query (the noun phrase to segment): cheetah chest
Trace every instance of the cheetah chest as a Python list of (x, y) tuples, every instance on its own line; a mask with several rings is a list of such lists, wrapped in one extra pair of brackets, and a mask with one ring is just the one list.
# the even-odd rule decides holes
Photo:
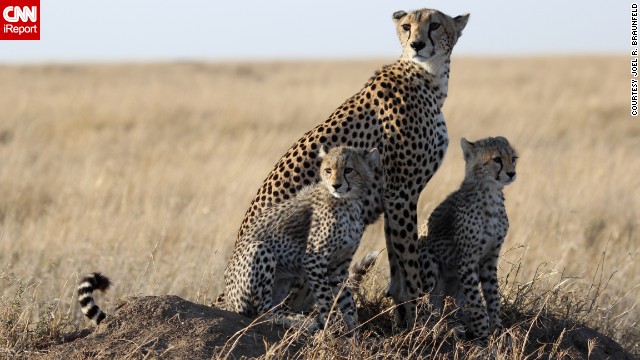
[(317, 212), (318, 218), (314, 219), (312, 227), (312, 231), (318, 230), (321, 232), (316, 236), (312, 237), (321, 242), (317, 247), (322, 248), (330, 263), (340, 263), (350, 259), (358, 248), (364, 229), (364, 225), (362, 217), (362, 208), (360, 204), (352, 201), (345, 201), (334, 204), (330, 209)]
[(506, 212), (503, 203), (494, 197), (489, 198), (491, 199), (487, 199), (487, 204), (484, 208), (481, 213), (482, 214), (480, 223), (481, 229), (479, 238), (480, 240), (480, 251), (483, 256), (487, 256), (500, 249), (506, 235), (508, 228), (508, 222)]
[[(433, 84), (432, 85), (412, 83), (418, 91), (415, 99), (410, 97), (405, 107), (409, 109), (403, 121), (396, 120), (389, 125), (392, 130), (394, 125), (399, 126), (403, 135), (397, 139), (397, 143), (409, 141), (411, 148), (403, 149), (406, 154), (399, 154), (400, 162), (405, 161), (407, 166), (414, 174), (420, 176), (419, 183), (428, 181), (441, 165), (449, 143), (448, 132), (444, 116), (440, 108), (440, 95), (433, 90)], [(408, 118), (408, 124), (403, 123)]]

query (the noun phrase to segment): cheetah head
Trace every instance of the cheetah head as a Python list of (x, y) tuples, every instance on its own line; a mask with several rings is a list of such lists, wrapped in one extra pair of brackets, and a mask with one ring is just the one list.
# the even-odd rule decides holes
[(466, 178), (471, 177), (481, 181), (489, 181), (501, 187), (512, 183), (516, 177), (516, 162), (518, 158), (517, 152), (510, 145), (506, 138), (500, 137), (491, 138), (491, 137), (479, 140), (472, 143), (464, 138), (461, 139), (461, 145), (466, 163)]
[(380, 158), (378, 150), (374, 148), (370, 151), (365, 153), (354, 148), (342, 146), (333, 148), (328, 151), (323, 146), (320, 150), (319, 154), (322, 159), (321, 170), (322, 183), (326, 186), (330, 194), (336, 198), (351, 198), (360, 196), (364, 193), (374, 180), (376, 168), (380, 166)]
[(435, 75), (441, 75), (443, 66), (448, 60), (453, 48), (470, 18), (468, 13), (454, 18), (432, 9), (420, 9), (408, 13), (401, 10), (394, 13), (392, 17), (396, 25), (397, 33), (403, 48), (402, 58), (413, 61), (423, 66), (429, 72)]

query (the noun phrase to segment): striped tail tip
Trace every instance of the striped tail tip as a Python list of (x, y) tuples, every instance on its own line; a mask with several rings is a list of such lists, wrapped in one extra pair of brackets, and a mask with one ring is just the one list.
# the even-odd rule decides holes
[(96, 272), (97, 273), (92, 273), (84, 277), (80, 282), (77, 289), (78, 295), (78, 299), (82, 313), (90, 319), (94, 324), (98, 325), (105, 319), (106, 315), (95, 303), (93, 297), (93, 291), (98, 290), (105, 291), (111, 286), (111, 281), (106, 277), (101, 274)]

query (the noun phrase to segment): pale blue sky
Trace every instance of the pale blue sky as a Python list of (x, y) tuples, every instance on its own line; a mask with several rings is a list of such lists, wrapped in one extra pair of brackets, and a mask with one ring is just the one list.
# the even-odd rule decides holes
[(236, 0), (232, 1), (160, 0), (41, 0), (41, 41), (0, 41), (0, 62), (138, 61), (247, 59), (396, 57), (400, 52), (390, 14), (399, 9), (409, 10), (427, 6), (438, 9), (452, 16), (470, 11), (472, 17), (454, 53), (480, 55), (517, 55), (571, 53), (609, 53), (628, 54), (630, 47), (630, 0), (609, 1), (545, 0), (532, 1), (512, 0), (349, 1), (345, 0), (304, 1), (284, 0), (258, 1)]

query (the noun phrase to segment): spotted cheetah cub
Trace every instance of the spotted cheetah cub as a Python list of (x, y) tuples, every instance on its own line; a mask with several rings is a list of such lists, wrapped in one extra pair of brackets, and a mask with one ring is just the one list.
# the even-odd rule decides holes
[[(492, 330), (501, 331), (502, 327), (499, 316), (500, 308), (497, 273), (497, 264), (500, 250), (508, 229), (508, 220), (504, 204), (503, 187), (513, 182), (516, 177), (515, 167), (518, 156), (505, 137), (495, 137), (482, 139), (472, 143), (462, 137), (461, 144), (465, 161), (465, 177), (459, 189), (450, 195), (433, 211), (428, 220), (428, 235), (419, 237), (419, 246), (422, 266), (421, 275), (425, 292), (429, 292), (432, 305), (441, 311), (444, 296), (452, 296), (456, 301), (457, 305), (465, 309), (465, 314), (468, 319), (467, 330), (467, 337), (486, 339)], [(484, 295), (485, 307), (479, 290), (480, 284)]]
[(372, 184), (381, 171), (378, 150), (374, 149), (367, 153), (350, 147), (335, 147), (328, 152), (321, 150), (321, 182), (302, 189), (294, 198), (267, 208), (237, 242), (225, 272), (224, 308), (250, 316), (261, 314), (282, 303), (296, 311), (310, 310), (315, 302), (318, 313), (314, 328), (323, 328), (335, 299), (349, 330), (357, 326), (357, 314), (351, 290), (345, 283), (352, 258), (358, 246), (365, 227), (362, 217), (365, 205), (377, 198), (371, 190)]

